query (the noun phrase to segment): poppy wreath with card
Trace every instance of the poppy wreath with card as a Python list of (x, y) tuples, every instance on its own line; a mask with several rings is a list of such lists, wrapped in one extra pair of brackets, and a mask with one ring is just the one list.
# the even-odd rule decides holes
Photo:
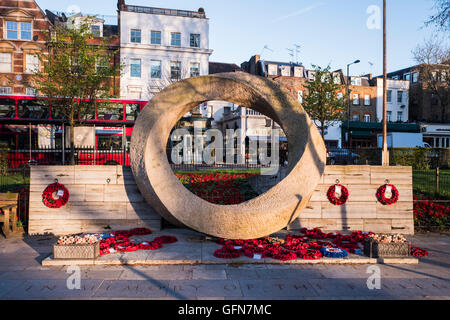
[[(378, 201), (384, 205), (389, 205), (393, 204), (397, 202), (399, 197), (399, 192), (397, 188), (394, 185), (390, 184), (385, 184), (381, 186), (378, 189), (376, 194)], [(387, 198), (385, 194), (387, 186), (391, 187), (391, 192), (392, 194), (390, 198)]]
[[(42, 200), (45, 206), (46, 206), (50, 208), (60, 208), (65, 205), (68, 202), (69, 198), (69, 192), (67, 188), (62, 184), (55, 182), (55, 183), (48, 185), (44, 191), (42, 195)], [(62, 195), (57, 199), (54, 198), (53, 195), (56, 191), (56, 193), (62, 192)]]
[[(345, 204), (349, 196), (349, 192), (348, 189), (344, 186), (340, 184), (331, 185), (327, 192), (327, 197), (330, 203), (331, 203), (335, 205), (340, 205)], [(336, 195), (335, 190), (336, 186), (342, 187), (341, 188), (341, 194), (339, 198)]]

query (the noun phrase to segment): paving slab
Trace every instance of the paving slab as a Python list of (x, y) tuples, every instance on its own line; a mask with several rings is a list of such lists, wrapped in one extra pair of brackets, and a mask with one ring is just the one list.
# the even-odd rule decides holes
[(182, 280), (180, 281), (176, 280), (169, 282), (170, 289), (179, 294), (186, 297), (200, 297), (233, 296), (238, 297), (243, 295), (239, 281), (229, 280)]
[(244, 296), (255, 297), (266, 297), (271, 299), (271, 297), (314, 297), (318, 295), (311, 284), (307, 280), (301, 279), (279, 279), (275, 280), (271, 279), (267, 280), (239, 280)]
[[(94, 295), (95, 297), (110, 298), (156, 298), (158, 297), (163, 298), (167, 297), (169, 290), (168, 281), (161, 281), (153, 279), (151, 280), (108, 280), (103, 282)], [(174, 296), (177, 298), (183, 298), (181, 297)]]
[(192, 279), (195, 280), (213, 280), (217, 279), (218, 280), (222, 280), (227, 279), (227, 275), (225, 271), (226, 270), (208, 270), (194, 269)]
[(67, 285), (67, 280), (28, 280), (23, 282), (7, 293), (7, 298), (28, 299), (36, 298), (45, 299), (53, 299), (76, 298), (82, 299), (91, 297), (99, 287), (103, 280), (86, 280), (81, 282), (80, 289), (69, 289)]

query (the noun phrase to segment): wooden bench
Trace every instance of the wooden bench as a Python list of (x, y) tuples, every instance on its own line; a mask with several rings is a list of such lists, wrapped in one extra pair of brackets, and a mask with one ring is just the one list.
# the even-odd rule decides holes
[(15, 193), (0, 193), (0, 222), (3, 222), (2, 231), (6, 238), (10, 232), (17, 232), (18, 227), (17, 226), (17, 214), (18, 198), (19, 194)]

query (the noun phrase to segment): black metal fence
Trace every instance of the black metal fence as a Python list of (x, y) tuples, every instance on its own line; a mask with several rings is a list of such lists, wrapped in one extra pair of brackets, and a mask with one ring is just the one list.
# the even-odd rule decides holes
[[(391, 148), (389, 151), (390, 165), (402, 165), (411, 166), (415, 169), (420, 170), (425, 170), (437, 168), (450, 168), (450, 148)], [(41, 148), (30, 150), (14, 150), (6, 151), (8, 154), (8, 167), (13, 168), (19, 168), (30, 165), (67, 165), (71, 164), (70, 159), (71, 151), (67, 150), (48, 148)], [(129, 150), (108, 148), (110, 149), (101, 149), (89, 147), (82, 147), (80, 148), (75, 148), (74, 157), (74, 164), (79, 165), (119, 165), (130, 166)], [(336, 165), (381, 165), (382, 149), (378, 148), (335, 149), (330, 148), (327, 153), (327, 164)], [(260, 163), (251, 162), (247, 154), (244, 161), (239, 163), (236, 158), (231, 163), (224, 161), (218, 161), (212, 165), (208, 165), (204, 162), (184, 161), (180, 164), (173, 164), (170, 160), (170, 149), (167, 149), (168, 158), (174, 168), (178, 170), (194, 170), (198, 168), (257, 168), (265, 166)], [(280, 153), (279, 160), (281, 165), (286, 165), (286, 160), (288, 153), (284, 151)]]
[[(36, 165), (71, 165), (71, 151), (66, 149), (67, 150), (48, 148), (38, 148), (40, 149), (26, 150), (13, 150), (7, 151), (8, 155), (8, 168), (21, 168)], [(122, 165), (129, 166), (130, 164), (129, 152), (121, 149), (100, 149), (89, 147), (81, 147), (75, 148), (74, 157), (74, 165)]]

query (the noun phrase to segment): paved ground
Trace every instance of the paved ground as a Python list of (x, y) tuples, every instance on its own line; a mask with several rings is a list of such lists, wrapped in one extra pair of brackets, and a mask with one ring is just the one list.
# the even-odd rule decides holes
[(418, 234), (411, 239), (415, 245), (426, 249), (431, 253), (427, 258), (421, 258), (419, 265), (375, 265), (380, 268), (381, 289), (368, 290), (367, 281), (371, 274), (366, 270), (374, 265), (206, 265), (128, 266), (90, 266), (80, 267), (81, 281), (80, 289), (67, 289), (67, 278), (72, 275), (67, 272), (67, 267), (41, 267), (41, 260), (49, 255), (54, 239), (42, 237), (12, 237), (8, 239), (0, 238), (0, 299), (137, 299), (306, 299), (450, 299), (450, 236), (435, 234)]

